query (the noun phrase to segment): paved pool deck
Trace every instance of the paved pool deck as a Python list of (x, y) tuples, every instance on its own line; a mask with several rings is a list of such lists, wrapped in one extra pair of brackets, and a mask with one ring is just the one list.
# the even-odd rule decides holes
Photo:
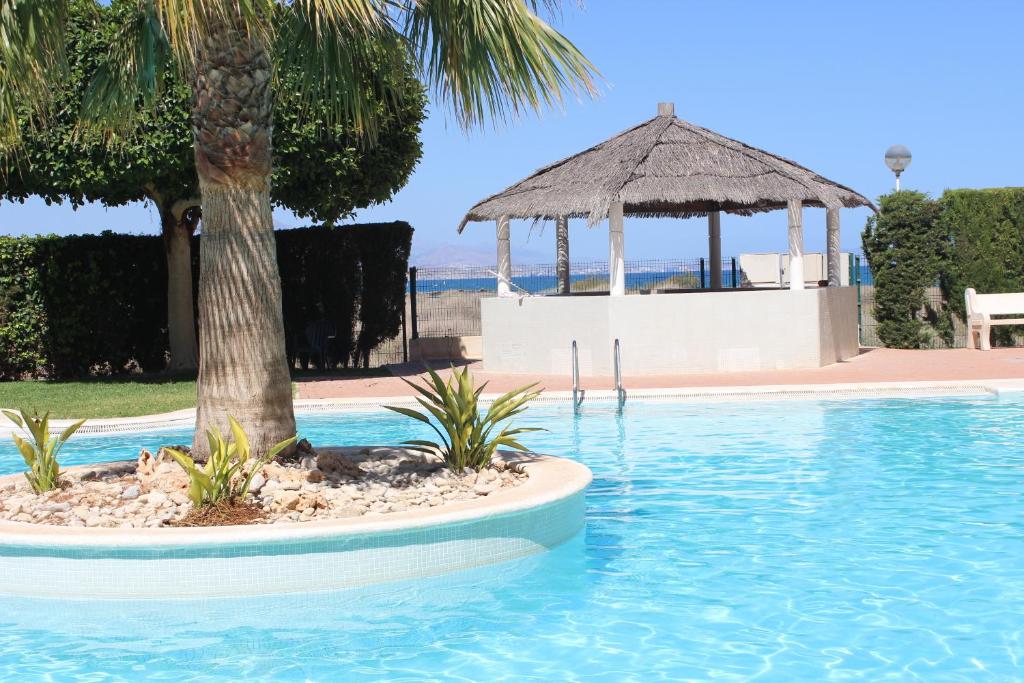
[[(903, 382), (947, 382), (981, 380), (1024, 380), (1024, 347), (985, 352), (967, 349), (923, 350), (865, 349), (855, 358), (818, 369), (624, 377), (623, 384), (628, 389), (677, 389), (719, 387), (746, 387), (762, 385), (816, 385)], [(422, 364), (409, 364), (390, 366), (397, 376), (357, 378), (304, 378), (297, 381), (299, 399), (366, 398), (409, 396), (415, 392), (402, 381), (402, 377), (415, 381), (424, 373)], [(469, 364), (477, 380), (489, 382), (487, 393), (501, 393), (535, 381), (548, 391), (567, 391), (572, 389), (569, 368), (560, 376), (492, 373), (483, 370), (477, 361)], [(594, 377), (581, 379), (582, 387), (589, 390), (608, 390), (613, 388), (612, 377)], [(444, 376), (450, 371), (441, 362), (437, 364)]]

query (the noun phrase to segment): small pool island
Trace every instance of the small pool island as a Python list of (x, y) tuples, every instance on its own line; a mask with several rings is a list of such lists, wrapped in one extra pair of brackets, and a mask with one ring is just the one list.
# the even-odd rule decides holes
[[(142, 496), (159, 500), (160, 509), (183, 490), (163, 491), (157, 483), (166, 480), (143, 477), (147, 491), (140, 494), (135, 463), (130, 461), (68, 468), (64, 474), (70, 488), (55, 491), (42, 505), (54, 510), (35, 522), (0, 520), (0, 573), (6, 577), (0, 589), (1, 594), (28, 597), (167, 599), (189, 597), (216, 597), (333, 590), (433, 575), (514, 559), (550, 549), (575, 535), (584, 524), (584, 492), (591, 480), (590, 470), (578, 462), (543, 455), (507, 453), (495, 459), (495, 470), (514, 470), (522, 479), (514, 485), (469, 485), (468, 495), (454, 495), (431, 506), (424, 490), (425, 505), (408, 505), (394, 512), (352, 511), (346, 516), (301, 515), (302, 522), (280, 517), (276, 523), (199, 527), (164, 526), (133, 528), (67, 526), (56, 521), (74, 507), (68, 496), (83, 480), (114, 484), (132, 497), (126, 505)], [(424, 456), (400, 448), (331, 448), (319, 453), (348, 458), (362, 468), (369, 461), (392, 460), (406, 473), (417, 470), (405, 464), (420, 463)], [(282, 497), (319, 495), (311, 489), (344, 488), (345, 477), (330, 477), (294, 490), (283, 477)], [(26, 491), (25, 478), (19, 474), (0, 478), (0, 507)], [(398, 478), (390, 488), (374, 482), (384, 500), (411, 485)]]

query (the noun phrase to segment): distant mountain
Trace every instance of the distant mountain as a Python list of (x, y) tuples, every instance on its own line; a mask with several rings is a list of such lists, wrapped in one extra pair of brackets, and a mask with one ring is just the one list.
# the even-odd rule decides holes
[[(460, 265), (494, 267), (496, 259), (496, 247), (488, 247), (480, 245), (464, 245), (445, 243), (420, 251), (414, 247), (410, 260), (411, 264), (420, 267), (432, 267)], [(553, 260), (553, 256), (546, 256), (538, 251), (513, 247), (512, 259), (514, 264), (528, 264), (545, 263)]]

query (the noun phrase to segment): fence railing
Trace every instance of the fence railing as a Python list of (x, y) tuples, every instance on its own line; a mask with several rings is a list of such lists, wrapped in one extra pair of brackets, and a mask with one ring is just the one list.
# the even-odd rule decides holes
[[(409, 338), (424, 337), (476, 336), (480, 334), (480, 300), (496, 296), (496, 268), (481, 266), (411, 267), (406, 310)], [(703, 258), (687, 259), (650, 259), (625, 261), (627, 294), (652, 290), (707, 289), (711, 286), (710, 264)], [(875, 314), (875, 287), (870, 267), (858, 256), (850, 256), (851, 285), (858, 290), (858, 320), (861, 346), (881, 346)], [(555, 264), (515, 265), (512, 269), (512, 291), (535, 295), (549, 295), (558, 292)], [(569, 288), (574, 295), (608, 292), (608, 263), (603, 261), (573, 262)], [(722, 287), (729, 288), (744, 286), (736, 257), (722, 260)], [(926, 290), (927, 309), (940, 312), (947, 306), (937, 285)], [(966, 335), (962, 321), (954, 320), (953, 348), (966, 346)], [(930, 340), (931, 348), (946, 348), (946, 344), (937, 333)], [(404, 345), (398, 345), (386, 352), (395, 357), (404, 349)]]
[[(480, 334), (480, 299), (496, 296), (496, 267), (474, 266), (450, 266), (446, 267), (410, 267), (407, 311), (412, 337), (476, 336)], [(651, 290), (704, 289), (711, 287), (711, 270), (706, 258), (629, 260), (625, 262), (627, 294)], [(557, 292), (557, 277), (555, 264), (514, 265), (512, 269), (512, 290), (527, 294), (550, 295)], [(570, 277), (570, 291), (575, 294), (608, 292), (609, 273), (607, 261), (573, 262)], [(722, 287), (739, 287), (741, 278), (735, 257), (722, 260)]]
[[(480, 300), (496, 295), (496, 268), (482, 266), (410, 267), (402, 329), (398, 336), (381, 344), (370, 352), (369, 365), (373, 367), (407, 361), (409, 340), (418, 337), (476, 336), (480, 334)], [(627, 294), (654, 290), (708, 289), (711, 285), (711, 267), (705, 258), (629, 260), (625, 264)], [(856, 286), (858, 294), (858, 320), (861, 346), (881, 346), (875, 314), (875, 287), (870, 268), (859, 256), (850, 256), (851, 286)], [(556, 268), (554, 264), (512, 266), (512, 290), (534, 295), (548, 295), (557, 293)], [(601, 261), (573, 262), (569, 288), (573, 294), (597, 294), (608, 291), (608, 263)], [(736, 257), (722, 260), (722, 286), (729, 289), (744, 286)], [(925, 318), (929, 311), (942, 313), (947, 304), (936, 284), (926, 290), (926, 308), (919, 314)], [(966, 332), (962, 321), (955, 317), (952, 348), (963, 348), (966, 344)], [(932, 334), (929, 342), (930, 348), (947, 348), (945, 341), (937, 334)], [(1024, 336), (1013, 336), (1019, 345), (1024, 345)]]

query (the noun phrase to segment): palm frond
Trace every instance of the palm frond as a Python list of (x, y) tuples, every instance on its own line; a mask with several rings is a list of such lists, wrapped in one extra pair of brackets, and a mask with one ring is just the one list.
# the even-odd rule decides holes
[[(525, 111), (561, 104), (565, 92), (589, 96), (595, 95), (597, 72), (592, 63), (564, 36), (542, 20), (531, 8), (536, 9), (536, 2), (525, 3), (521, 0), (403, 0), (401, 4), (406, 14), (404, 31), (422, 68), (425, 80), (433, 86), (440, 100), (452, 106), (459, 123), (466, 128), (482, 124), (489, 114), (499, 121), (517, 117)], [(547, 0), (543, 3), (550, 9), (558, 4)]]
[(50, 95), (48, 79), (61, 76), (65, 67), (64, 50), (64, 25), (67, 15), (67, 0), (0, 0), (0, 142), (7, 144), (16, 141), (20, 128), (18, 113), (23, 107), (33, 114), (44, 114)]
[(314, 112), (325, 119), (324, 124), (347, 123), (366, 140), (372, 141), (376, 136), (381, 107), (400, 103), (402, 78), (409, 54), (404, 42), (387, 13), (387, 3), (379, 0), (296, 0), (285, 6), (275, 27), (275, 60), (281, 73), (293, 74), (297, 82), (287, 84), (299, 93), (300, 112), (308, 117)]
[(163, 76), (174, 61), (173, 50), (154, 0), (143, 0), (129, 7), (118, 7), (123, 13), (116, 22), (117, 29), (111, 39), (109, 48), (86, 92), (82, 107), (83, 123), (121, 132), (129, 129), (135, 120), (138, 112), (152, 106), (163, 87)]

